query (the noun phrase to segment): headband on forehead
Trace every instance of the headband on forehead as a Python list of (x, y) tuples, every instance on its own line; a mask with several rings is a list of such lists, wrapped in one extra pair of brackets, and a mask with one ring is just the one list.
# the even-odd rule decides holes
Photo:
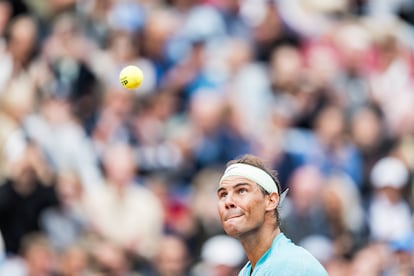
[(220, 178), (220, 183), (226, 178), (230, 176), (240, 176), (248, 179), (260, 185), (263, 189), (269, 193), (275, 192), (279, 194), (278, 188), (276, 183), (268, 173), (261, 169), (257, 167), (250, 165), (242, 163), (236, 163), (229, 166), (225, 171), (221, 179)]

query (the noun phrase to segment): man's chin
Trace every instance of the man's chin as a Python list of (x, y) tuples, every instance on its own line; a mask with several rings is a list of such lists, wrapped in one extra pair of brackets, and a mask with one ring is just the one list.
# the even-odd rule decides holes
[(238, 231), (230, 230), (225, 230), (226, 234), (231, 237), (236, 238), (237, 238), (242, 234)]
[(238, 225), (231, 222), (227, 222), (224, 226), (224, 229), (227, 235), (234, 237), (238, 237), (241, 233), (239, 228)]

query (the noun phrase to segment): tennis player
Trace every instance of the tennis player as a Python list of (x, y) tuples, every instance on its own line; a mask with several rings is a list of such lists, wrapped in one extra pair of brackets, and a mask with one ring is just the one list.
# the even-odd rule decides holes
[(219, 215), (224, 229), (227, 234), (238, 239), (241, 243), (248, 259), (247, 263), (240, 272), (241, 276), (267, 275), (306, 276), (324, 276), (329, 275), (319, 261), (303, 248), (296, 245), (281, 232), (278, 206), (285, 194), (281, 193), (280, 183), (275, 172), (266, 167), (263, 161), (254, 155), (245, 155), (238, 159), (230, 161), (221, 179), (217, 190)]

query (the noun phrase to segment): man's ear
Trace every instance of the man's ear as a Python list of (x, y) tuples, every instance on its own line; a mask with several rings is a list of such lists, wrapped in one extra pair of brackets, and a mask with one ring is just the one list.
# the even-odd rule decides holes
[(279, 203), (280, 197), (278, 193), (274, 192), (273, 192), (269, 194), (268, 197), (267, 203), (266, 210), (267, 211), (275, 210), (277, 207)]

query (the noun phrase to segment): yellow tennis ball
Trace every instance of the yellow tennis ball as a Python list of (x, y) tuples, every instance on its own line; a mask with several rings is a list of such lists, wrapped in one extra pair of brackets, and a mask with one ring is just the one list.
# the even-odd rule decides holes
[(144, 78), (142, 70), (138, 67), (136, 66), (130, 65), (125, 67), (121, 70), (119, 78), (121, 83), (125, 88), (130, 89), (134, 89), (140, 86)]

